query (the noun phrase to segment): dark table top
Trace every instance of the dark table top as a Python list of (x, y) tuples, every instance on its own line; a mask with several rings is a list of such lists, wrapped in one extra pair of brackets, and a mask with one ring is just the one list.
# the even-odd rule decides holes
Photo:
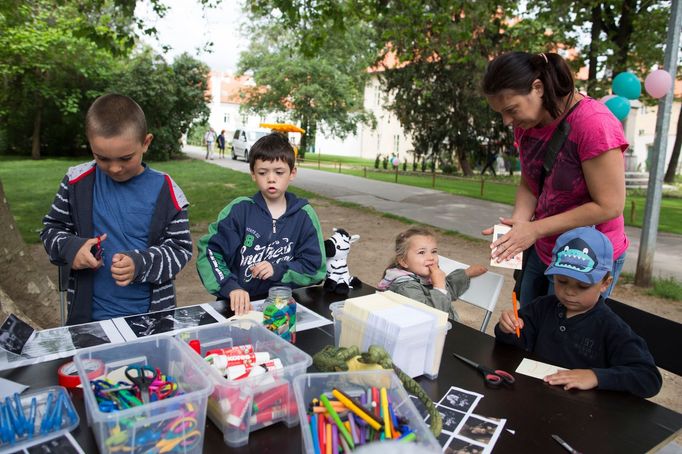
[[(437, 401), (453, 386), (484, 394), (474, 412), (483, 416), (508, 419), (505, 428), (515, 431), (514, 436), (505, 430), (495, 445), (495, 452), (527, 452), (560, 453), (565, 451), (551, 438), (551, 434), (557, 434), (578, 450), (585, 453), (596, 452), (646, 452), (674, 436), (682, 427), (682, 415), (646, 400), (622, 393), (603, 391), (565, 391), (561, 388), (549, 386), (536, 379), (515, 373), (516, 383), (512, 388), (493, 389), (485, 387), (481, 375), (471, 367), (454, 358), (451, 353), (457, 353), (489, 366), (513, 372), (523, 357), (533, 357), (527, 353), (509, 346), (496, 344), (492, 337), (456, 322), (447, 335), (438, 377), (434, 381), (422, 377), (417, 380), (433, 400)], [(301, 453), (301, 427), (288, 428), (282, 423), (251, 433), (248, 445), (240, 448), (227, 448), (220, 431), (207, 417), (204, 445), (204, 453), (232, 452), (239, 453)], [(57, 381), (56, 369), (66, 361), (61, 359), (0, 372), (0, 376), (36, 388), (55, 385)], [(298, 301), (330, 319), (329, 303), (346, 298), (325, 293), (321, 287), (309, 287), (294, 291)], [(333, 324), (325, 327), (297, 333), (297, 346), (312, 355), (325, 345), (334, 343)], [(80, 427), (72, 433), (87, 454), (97, 452), (96, 442), (88, 426), (82, 396), (74, 395), (73, 401), (81, 419)], [(353, 290), (351, 297), (363, 295), (375, 291), (370, 287)], [(220, 302), (213, 306), (221, 310)]]

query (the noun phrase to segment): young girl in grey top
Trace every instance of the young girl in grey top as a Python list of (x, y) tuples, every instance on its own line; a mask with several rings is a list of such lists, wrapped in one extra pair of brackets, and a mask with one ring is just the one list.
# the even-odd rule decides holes
[(412, 227), (397, 236), (395, 242), (395, 258), (385, 271), (384, 277), (378, 285), (379, 290), (390, 290), (448, 313), (450, 319), (457, 321), (459, 318), (451, 303), (468, 289), (471, 277), (476, 277), (488, 271), (483, 265), (473, 265), (466, 269), (455, 270), (447, 275), (438, 267), (438, 254), (437, 241), (434, 235), (430, 230), (419, 227)]

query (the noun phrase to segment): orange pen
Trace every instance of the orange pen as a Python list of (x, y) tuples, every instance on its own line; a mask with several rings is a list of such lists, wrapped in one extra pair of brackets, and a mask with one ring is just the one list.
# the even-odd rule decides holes
[(519, 319), (518, 314), (517, 302), (516, 293), (512, 291), (512, 298), (514, 314), (517, 325), (516, 328), (516, 334), (519, 339), (520, 337), (520, 330), (518, 326)]

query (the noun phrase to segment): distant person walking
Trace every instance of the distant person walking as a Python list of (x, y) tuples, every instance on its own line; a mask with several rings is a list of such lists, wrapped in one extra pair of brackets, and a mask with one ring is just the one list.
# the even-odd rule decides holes
[(211, 126), (204, 136), (204, 143), (206, 147), (206, 155), (205, 160), (213, 159), (213, 147), (216, 139), (216, 135), (214, 130)]
[(497, 160), (498, 153), (494, 150), (489, 150), (487, 154), (486, 164), (485, 165), (482, 169), (481, 171), (481, 175), (484, 175), (486, 170), (489, 168), (494, 177), (496, 177), (495, 167)]
[(221, 133), (218, 135), (217, 139), (217, 143), (219, 151), (219, 158), (224, 158), (225, 156), (225, 130), (221, 130)]

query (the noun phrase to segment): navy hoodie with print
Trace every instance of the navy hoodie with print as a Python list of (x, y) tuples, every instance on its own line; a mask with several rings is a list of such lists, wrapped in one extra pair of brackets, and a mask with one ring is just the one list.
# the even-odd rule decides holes
[[(209, 226), (209, 233), (200, 239), (198, 247), (197, 269), (203, 284), (210, 293), (227, 300), (232, 290), (241, 289), (247, 291), (252, 299), (264, 298), (271, 286), (282, 285), (294, 288), (318, 283), (326, 276), (326, 259), (322, 233), (318, 217), (307, 200), (298, 198), (292, 193), (286, 192), (287, 209), (284, 214), (276, 220), (272, 218), (262, 194), (258, 192), (252, 197), (238, 197), (222, 210), (217, 221)], [(274, 273), (270, 279), (265, 280), (253, 278), (250, 271), (251, 266), (263, 260), (272, 264)]]

